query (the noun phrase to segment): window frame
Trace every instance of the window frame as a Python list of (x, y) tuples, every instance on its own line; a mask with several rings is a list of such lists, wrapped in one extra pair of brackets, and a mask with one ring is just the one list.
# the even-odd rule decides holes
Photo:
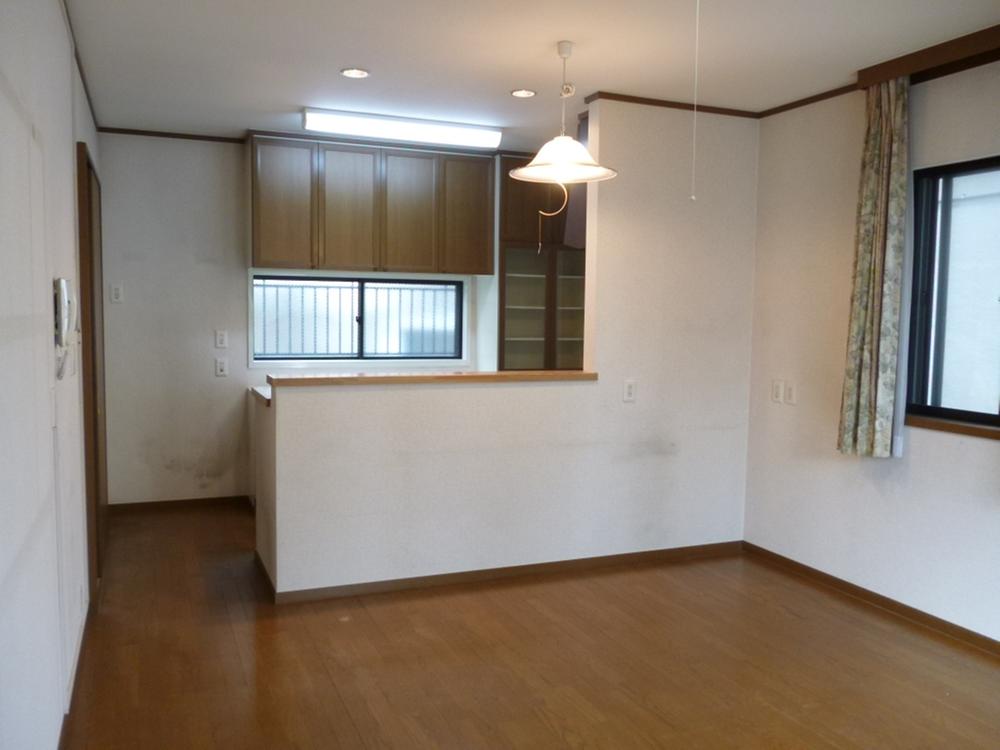
[[(449, 369), (463, 370), (472, 367), (469, 355), (472, 345), (468, 323), (469, 309), (469, 277), (455, 274), (435, 274), (432, 279), (418, 273), (342, 272), (319, 269), (315, 270), (280, 269), (251, 267), (248, 271), (247, 287), (248, 305), (247, 361), (249, 369), (305, 368), (333, 370), (424, 369), (440, 368), (443, 363), (449, 363)], [(358, 310), (360, 320), (354, 324), (358, 326), (358, 355), (283, 357), (256, 357), (254, 350), (255, 324), (254, 279), (267, 279), (358, 282)], [(364, 287), (366, 283), (390, 283), (456, 286), (456, 343), (459, 354), (452, 356), (364, 356)]]
[[(1000, 155), (984, 158), (915, 170), (913, 174), (914, 203), (913, 246), (913, 270), (911, 282), (911, 302), (906, 414), (980, 425), (1000, 427), (1000, 406), (997, 414), (971, 411), (931, 405), (927, 401), (939, 400), (944, 356), (943, 340), (947, 310), (947, 289), (950, 242), (950, 211), (944, 212), (939, 226), (937, 210), (941, 189), (950, 204), (951, 180), (947, 180), (939, 191), (939, 181), (943, 178), (1000, 170)], [(928, 378), (933, 374), (934, 393), (928, 399)], [(939, 290), (936, 305), (931, 299), (936, 284)], [(932, 330), (935, 336), (933, 350), (931, 346)], [(939, 231), (942, 239), (940, 245), (936, 242)]]

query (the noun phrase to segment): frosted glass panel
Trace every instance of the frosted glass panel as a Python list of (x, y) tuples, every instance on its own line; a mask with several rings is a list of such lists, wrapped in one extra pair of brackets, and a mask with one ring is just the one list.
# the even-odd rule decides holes
[(940, 401), (937, 405), (948, 408), (996, 414), (1000, 409), (1000, 274), (1000, 170), (953, 177), (950, 203), (940, 207), (942, 213), (950, 211), (950, 232), (947, 238), (946, 273), (939, 296), (944, 305), (943, 334), (941, 338)]
[(457, 307), (457, 284), (419, 284), (366, 282), (364, 311), (365, 331), (365, 357), (455, 357), (459, 355)]
[(451, 282), (382, 282), (367, 280), (336, 280), (259, 277), (253, 279), (253, 358), (263, 360), (356, 358), (461, 358), (461, 284)]
[(253, 280), (254, 312), (254, 357), (264, 359), (278, 359), (344, 357), (357, 356), (358, 346), (356, 319), (358, 307), (358, 283), (353, 281), (334, 281), (268, 278)]

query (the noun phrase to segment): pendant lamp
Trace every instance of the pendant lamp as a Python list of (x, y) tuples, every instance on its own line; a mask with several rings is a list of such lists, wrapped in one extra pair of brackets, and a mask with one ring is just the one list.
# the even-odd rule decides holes
[(566, 100), (575, 94), (575, 85), (566, 81), (566, 62), (572, 53), (573, 43), (569, 41), (560, 41), (557, 45), (557, 53), (562, 60), (563, 80), (560, 95), (562, 102), (561, 134), (545, 143), (528, 165), (510, 170), (509, 175), (514, 179), (530, 182), (556, 184), (563, 190), (563, 204), (554, 212), (539, 211), (539, 252), (542, 246), (541, 237), (542, 217), (554, 217), (564, 210), (568, 202), (567, 184), (589, 183), (611, 179), (617, 176), (616, 170), (599, 165), (583, 144), (566, 134)]

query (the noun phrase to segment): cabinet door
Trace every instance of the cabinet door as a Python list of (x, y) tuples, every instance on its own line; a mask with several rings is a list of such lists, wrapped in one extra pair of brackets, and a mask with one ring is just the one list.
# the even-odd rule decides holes
[[(530, 159), (515, 157), (501, 157), (501, 205), (500, 238), (503, 242), (525, 245), (535, 244), (539, 241), (538, 222), (538, 210), (553, 211), (559, 208), (563, 199), (562, 189), (555, 185), (525, 182), (513, 179), (509, 175), (510, 170), (527, 164)], [(548, 244), (563, 244), (565, 228), (565, 211), (555, 217), (547, 217), (542, 219), (542, 242)]]
[(442, 178), (442, 236), (441, 271), (458, 274), (493, 274), (493, 160), (488, 158), (455, 156), (443, 156), (441, 160)]
[(278, 139), (254, 139), (252, 145), (253, 201), (253, 261), (255, 266), (264, 267), (312, 268), (315, 263), (315, 241), (314, 166), (316, 146), (312, 143)]
[(323, 268), (349, 270), (372, 270), (378, 267), (378, 189), (379, 153), (376, 149), (357, 148), (320, 144), (319, 149), (318, 203), (320, 212), (319, 223), (319, 252), (318, 265)]
[(399, 271), (428, 272), (437, 270), (437, 209), (438, 157), (433, 154), (387, 150), (384, 154), (385, 191), (384, 196), (384, 224), (381, 266), (384, 270)]

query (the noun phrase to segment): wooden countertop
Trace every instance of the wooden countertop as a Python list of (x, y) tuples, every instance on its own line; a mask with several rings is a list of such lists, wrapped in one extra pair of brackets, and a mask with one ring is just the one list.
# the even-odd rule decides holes
[(267, 381), (273, 387), (299, 386), (402, 384), (483, 383), (592, 381), (599, 379), (596, 372), (562, 370), (527, 370), (525, 371), (401, 373), (353, 373), (322, 375), (309, 374), (295, 375), (267, 375)]
[(264, 385), (262, 386), (257, 386), (250, 389), (254, 397), (261, 401), (267, 406), (271, 406), (272, 389), (270, 385)]

